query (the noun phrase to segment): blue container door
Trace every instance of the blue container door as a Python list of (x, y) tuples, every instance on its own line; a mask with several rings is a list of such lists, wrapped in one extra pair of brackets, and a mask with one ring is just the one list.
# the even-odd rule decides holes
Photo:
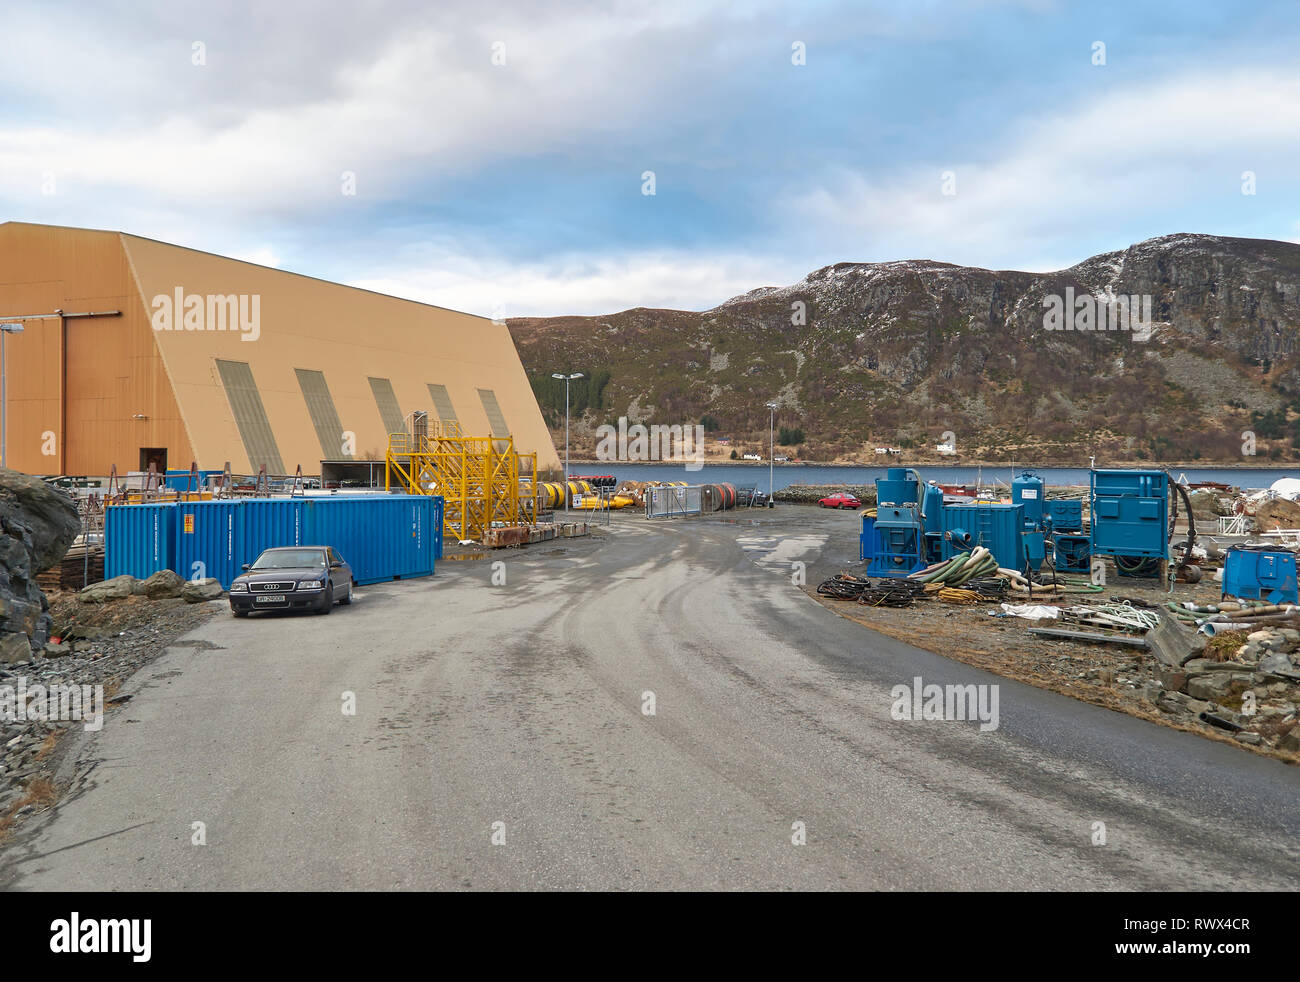
[(244, 563), (251, 564), (265, 549), (278, 547), (317, 544), (305, 541), (304, 514), (305, 506), (302, 498), (282, 499), (250, 499), (239, 503), (237, 557), (241, 569)]
[(110, 578), (121, 575), (129, 575), (143, 579), (160, 570), (171, 568), (173, 559), (176, 504), (142, 504), (138, 505), (116, 505), (106, 508), (105, 527), (105, 577)]
[(188, 579), (207, 577), (215, 577), (224, 589), (228, 589), (234, 577), (241, 571), (239, 564), (243, 562), (239, 550), (238, 512), (242, 503), (231, 501), (210, 501), (178, 504), (176, 518), (176, 562), (172, 568), (181, 576)]

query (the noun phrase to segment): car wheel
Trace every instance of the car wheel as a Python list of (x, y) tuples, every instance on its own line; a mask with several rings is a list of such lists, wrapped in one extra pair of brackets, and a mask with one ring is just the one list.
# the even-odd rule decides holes
[(243, 618), (248, 616), (250, 612), (246, 610), (242, 610), (237, 608), (232, 608), (232, 612), (233, 616), (239, 618)]
[(327, 615), (331, 613), (334, 601), (333, 594), (333, 587), (332, 582), (327, 584), (322, 606), (316, 613)]
[(340, 604), (345, 605), (350, 605), (353, 600), (352, 594), (353, 588), (353, 584), (351, 580), (349, 580), (345, 596), (340, 600)]

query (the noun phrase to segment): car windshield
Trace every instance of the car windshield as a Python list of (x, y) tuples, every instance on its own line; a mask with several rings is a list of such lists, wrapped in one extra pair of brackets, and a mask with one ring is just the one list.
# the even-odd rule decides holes
[(317, 549), (277, 549), (263, 552), (250, 568), (256, 570), (325, 567), (325, 552)]

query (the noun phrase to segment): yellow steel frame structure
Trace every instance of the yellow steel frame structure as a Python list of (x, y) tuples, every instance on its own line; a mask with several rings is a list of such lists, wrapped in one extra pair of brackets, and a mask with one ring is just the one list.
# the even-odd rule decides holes
[[(462, 540), (479, 540), (495, 525), (516, 525), (536, 522), (538, 513), (536, 453), (522, 455), (515, 452), (512, 437), (467, 437), (456, 422), (428, 421), (428, 433), (390, 433), (386, 457), (385, 488), (391, 491), (394, 484), (408, 493), (441, 495), (445, 500), (443, 534)], [(526, 473), (528, 482), (520, 483)]]

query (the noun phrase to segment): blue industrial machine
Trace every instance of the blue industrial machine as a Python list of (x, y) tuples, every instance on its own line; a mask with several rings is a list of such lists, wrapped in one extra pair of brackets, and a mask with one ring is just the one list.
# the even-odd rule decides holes
[(1042, 530), (1043, 526), (1044, 508), (1044, 485), (1042, 479), (1032, 471), (1026, 470), (1012, 480), (1012, 504), (1023, 506), (1023, 524), (1026, 531)]
[(1161, 563), (1168, 558), (1169, 527), (1168, 476), (1161, 470), (1092, 470), (1090, 477), (1090, 498), (1091, 510), (1090, 551), (1092, 555), (1107, 555), (1114, 558), (1117, 570), (1122, 575), (1158, 576)]
[(1297, 566), (1295, 553), (1273, 547), (1234, 545), (1227, 550), (1223, 570), (1222, 595), (1245, 599), (1266, 599), (1274, 603), (1300, 603), (1300, 592), (1297, 585)]
[(1056, 532), (1079, 533), (1082, 529), (1082, 501), (1078, 499), (1056, 499), (1045, 502), (1045, 519), (1049, 529)]
[(1090, 571), (1091, 556), (1090, 549), (1090, 539), (1088, 535), (1067, 533), (1057, 533), (1054, 537), (1054, 569), (1058, 572), (1074, 573)]
[(942, 489), (935, 485), (923, 485), (915, 471), (909, 468), (889, 468), (885, 477), (877, 479), (877, 506), (874, 520), (864, 515), (859, 556), (868, 563), (868, 576), (902, 577), (981, 545), (989, 550), (1003, 568), (1039, 570), (1045, 558), (1045, 537), (1042, 525), (1042, 480), (1026, 473), (1016, 493), (1036, 511), (1033, 523), (1025, 518), (1025, 504), (1017, 503), (944, 504)]
[[(864, 559), (869, 559), (868, 576), (903, 577), (923, 568), (938, 558), (941, 536), (942, 490), (933, 486), (926, 486), (922, 493), (918, 474), (909, 468), (888, 468), (885, 477), (876, 479), (877, 501), (876, 516), (873, 524), (872, 537), (868, 539), (865, 518), (862, 538), (860, 543)], [(873, 550), (870, 556), (866, 554), (869, 546)]]

